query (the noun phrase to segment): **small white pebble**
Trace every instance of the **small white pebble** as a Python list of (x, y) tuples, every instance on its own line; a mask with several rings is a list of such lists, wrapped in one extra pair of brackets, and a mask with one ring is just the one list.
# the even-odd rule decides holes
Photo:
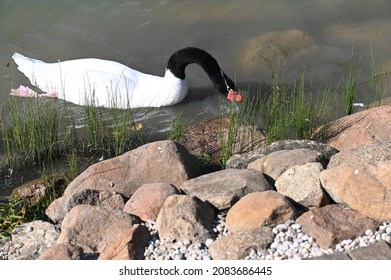
[(208, 239), (205, 241), (205, 245), (208, 247), (215, 241), (212, 239)]
[(374, 234), (373, 230), (369, 229), (365, 231), (365, 235), (370, 236), (372, 236)]

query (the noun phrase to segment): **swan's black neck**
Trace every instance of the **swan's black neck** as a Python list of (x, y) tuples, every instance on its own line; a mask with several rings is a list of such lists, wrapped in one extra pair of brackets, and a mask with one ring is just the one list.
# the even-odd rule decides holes
[(220, 67), (217, 61), (210, 54), (203, 50), (198, 48), (191, 47), (187, 47), (179, 50), (173, 54), (170, 57), (166, 68), (172, 72), (177, 78), (181, 79), (185, 79), (185, 69), (187, 65), (194, 63), (200, 65), (207, 74), (210, 79), (217, 90), (222, 94), (227, 95), (229, 91), (237, 89), (234, 83), (224, 72)]

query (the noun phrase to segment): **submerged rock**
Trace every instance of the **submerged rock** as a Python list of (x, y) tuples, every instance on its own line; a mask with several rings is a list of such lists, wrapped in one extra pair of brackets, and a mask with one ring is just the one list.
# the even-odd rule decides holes
[(300, 30), (292, 29), (293, 30), (279, 31), (273, 31), (265, 33), (248, 41), (246, 44), (242, 53), (244, 54), (240, 61), (243, 65), (243, 68), (249, 71), (253, 71), (261, 66), (265, 65), (265, 61), (272, 61), (276, 63), (283, 63), (286, 59), (311, 46), (314, 42), (311, 37)]

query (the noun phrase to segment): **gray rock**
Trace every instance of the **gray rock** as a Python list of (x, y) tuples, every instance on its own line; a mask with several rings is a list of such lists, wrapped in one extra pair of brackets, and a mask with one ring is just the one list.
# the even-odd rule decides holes
[(347, 252), (351, 259), (356, 260), (391, 260), (391, 249), (388, 243), (382, 240), (377, 242), (376, 242), (367, 247), (364, 247), (360, 248), (350, 251)]
[(249, 253), (252, 250), (258, 251), (266, 249), (273, 241), (274, 235), (270, 227), (262, 227), (252, 231), (236, 232), (224, 237), (219, 238), (209, 246), (209, 251), (211, 255), (214, 260), (240, 260), (245, 258)]
[(8, 258), (11, 260), (32, 260), (36, 259), (45, 251), (50, 247), (54, 245), (60, 234), (53, 224), (43, 221), (37, 220), (32, 222), (23, 224), (15, 228), (12, 233), (12, 242), (13, 244), (8, 253)]
[(190, 196), (195, 196), (204, 201), (208, 202), (218, 209), (221, 210), (227, 209), (231, 207), (242, 197), (251, 192), (259, 192), (267, 190), (273, 190), (273, 188), (265, 178), (263, 174), (255, 170), (250, 170), (226, 169), (224, 170), (208, 174), (186, 181), (181, 185), (180, 189)]
[(332, 157), (327, 167), (329, 169), (337, 166), (341, 164), (346, 164), (351, 166), (355, 166), (359, 164), (366, 164), (364, 163), (373, 164), (379, 161), (387, 161), (391, 160), (391, 140), (387, 140), (385, 141), (378, 142), (371, 144), (363, 145), (353, 149), (347, 151), (343, 151)]
[(46, 210), (46, 214), (53, 222), (57, 223), (61, 223), (65, 216), (74, 206), (86, 204), (103, 207), (103, 208), (112, 209), (122, 210), (124, 207), (124, 200), (122, 196), (112, 191), (97, 190), (91, 189), (82, 189), (72, 193), (68, 195), (63, 196), (53, 201)]
[(215, 215), (213, 208), (206, 202), (202, 201), (196, 197), (191, 197), (184, 195), (173, 195), (167, 198), (157, 218), (156, 224), (159, 236), (162, 241), (168, 241), (177, 240), (175, 241), (190, 240), (193, 242), (199, 241), (204, 242), (208, 239), (214, 236), (212, 228)]
[(324, 167), (319, 163), (305, 163), (307, 164), (293, 166), (287, 170), (276, 180), (275, 185), (278, 192), (289, 197), (295, 201), (306, 207), (320, 207), (326, 205), (329, 201), (327, 194), (322, 187), (320, 181), (319, 176)]
[(273, 143), (265, 148), (247, 153), (234, 155), (229, 159), (227, 163), (226, 168), (231, 168), (244, 169), (248, 167), (248, 164), (264, 156), (276, 151), (285, 150), (308, 149), (320, 152), (322, 155), (321, 164), (325, 167), (332, 156), (339, 152), (338, 150), (328, 145), (309, 140), (281, 140)]
[(313, 258), (305, 259), (306, 260), (351, 260), (351, 259), (347, 253), (343, 252), (335, 252), (337, 253), (329, 254), (325, 254), (321, 256)]
[(291, 167), (311, 162), (321, 162), (324, 156), (319, 152), (314, 150), (306, 149), (296, 149), (294, 150), (280, 150), (269, 154), (263, 157), (248, 164), (248, 168), (256, 170), (261, 172), (269, 176), (275, 180), (284, 172)]

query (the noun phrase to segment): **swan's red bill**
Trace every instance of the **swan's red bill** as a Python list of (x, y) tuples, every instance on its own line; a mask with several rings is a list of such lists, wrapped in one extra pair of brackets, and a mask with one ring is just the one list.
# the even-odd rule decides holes
[(230, 91), (227, 96), (228, 99), (232, 102), (240, 102), (238, 103), (242, 102), (243, 97), (242, 96), (238, 91)]

